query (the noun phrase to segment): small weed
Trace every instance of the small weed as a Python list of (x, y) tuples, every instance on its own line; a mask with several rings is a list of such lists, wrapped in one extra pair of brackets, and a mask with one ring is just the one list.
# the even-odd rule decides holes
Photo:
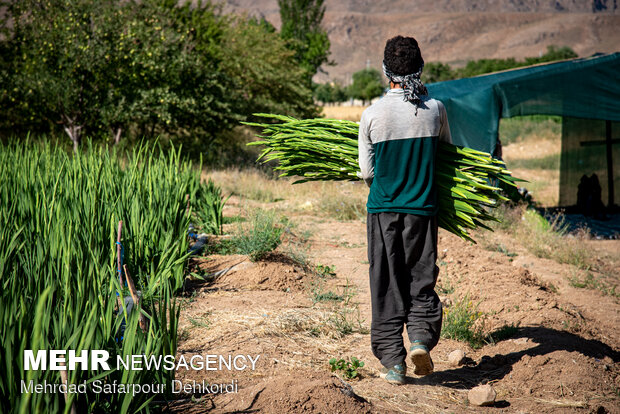
[(370, 331), (363, 326), (364, 321), (361, 317), (361, 313), (357, 302), (353, 302), (353, 298), (357, 295), (356, 287), (350, 284), (347, 278), (346, 284), (343, 288), (342, 294), (343, 300), (341, 304), (336, 308), (334, 313), (330, 319), (333, 325), (341, 335), (347, 335), (357, 331), (358, 333), (366, 334)]
[(343, 296), (337, 294), (332, 291), (329, 291), (325, 292), (317, 292), (314, 294), (312, 299), (313, 303), (315, 303), (325, 301), (334, 301), (339, 302), (344, 301), (344, 300)]
[(447, 295), (452, 294), (455, 290), (455, 288), (450, 277), (443, 278), (443, 276), (438, 282), (436, 289), (437, 293), (441, 294), (442, 295)]
[(310, 297), (313, 304), (321, 302), (334, 301), (343, 301), (344, 299), (342, 295), (339, 295), (332, 291), (331, 290), (326, 292), (324, 289), (325, 282), (319, 279), (312, 282), (310, 286)]
[(616, 286), (611, 286), (602, 280), (594, 276), (591, 272), (587, 272), (585, 278), (581, 279), (575, 274), (569, 278), (569, 282), (572, 287), (583, 289), (599, 290), (601, 292), (606, 295), (614, 297), (620, 297), (620, 292), (616, 292)]
[(299, 246), (295, 244), (290, 244), (285, 248), (284, 254), (296, 265), (300, 267), (305, 271), (308, 271), (311, 267), (310, 261), (307, 254), (307, 249), (303, 247)]
[(473, 304), (467, 297), (455, 302), (450, 306), (444, 309), (444, 315), (441, 336), (444, 338), (453, 339), (466, 342), (473, 348), (480, 348), (484, 343), (484, 336), (477, 321), (485, 315), (477, 309), (477, 305)]
[(363, 244), (354, 243), (350, 243), (346, 241), (343, 241), (338, 244), (339, 246), (347, 248), (358, 248), (363, 246)]
[(330, 290), (325, 292), (324, 288), (325, 282), (321, 279), (316, 279), (311, 285), (311, 299), (313, 303), (332, 301), (333, 302), (342, 302), (346, 301), (348, 303), (355, 294), (349, 286), (348, 283), (343, 289), (341, 293), (337, 293)]
[(197, 290), (192, 290), (190, 295), (185, 297), (181, 297), (180, 299), (180, 303), (179, 305), (181, 310), (187, 309), (191, 303), (193, 303), (196, 299), (197, 294), (198, 294)]
[(299, 243), (304, 244), (308, 243), (313, 235), (314, 234), (312, 230), (303, 230), (298, 233), (297, 236), (299, 240)]
[(340, 372), (344, 378), (349, 379), (354, 379), (358, 378), (359, 374), (358, 370), (364, 366), (364, 362), (355, 357), (351, 357), (349, 361), (342, 359), (331, 358), (329, 361), (331, 372)]
[(499, 243), (490, 249), (493, 251), (496, 251), (505, 255), (508, 257), (514, 257), (518, 256), (518, 254), (514, 252), (509, 251), (503, 244)]
[(314, 273), (318, 276), (322, 278), (330, 277), (334, 277), (336, 276), (335, 267), (336, 266), (330, 265), (317, 264), (314, 269)]
[(196, 327), (209, 328), (211, 323), (209, 319), (207, 318), (210, 313), (205, 316), (195, 318), (189, 317), (188, 320), (192, 326)]
[(278, 221), (274, 213), (262, 210), (257, 210), (250, 216), (249, 220), (245, 225), (239, 223), (237, 230), (231, 239), (220, 241), (217, 245), (209, 246), (209, 253), (230, 254), (245, 254), (249, 256), (252, 261), (258, 261), (277, 248), (281, 242), (281, 236), (283, 231), (282, 224), (282, 220)]

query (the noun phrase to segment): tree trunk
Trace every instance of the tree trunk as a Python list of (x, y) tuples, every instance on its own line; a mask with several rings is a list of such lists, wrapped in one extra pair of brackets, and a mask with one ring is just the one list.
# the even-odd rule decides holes
[(65, 116), (65, 124), (64, 129), (73, 143), (74, 152), (77, 152), (81, 141), (81, 132), (82, 126), (75, 123), (75, 121), (67, 116)]
[(119, 144), (121, 136), (122, 130), (122, 128), (118, 127), (114, 132), (114, 144), (117, 145)]

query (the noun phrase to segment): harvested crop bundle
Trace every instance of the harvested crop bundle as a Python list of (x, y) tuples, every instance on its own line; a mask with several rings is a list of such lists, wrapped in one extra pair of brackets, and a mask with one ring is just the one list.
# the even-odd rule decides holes
[[(271, 114), (254, 114), (263, 117), (278, 120), (282, 123), (245, 123), (248, 125), (262, 128), (261, 141), (253, 142), (247, 145), (264, 145), (265, 147), (257, 161), (267, 162), (278, 159), (279, 165), (274, 169), (282, 172), (279, 176), (300, 176), (296, 183), (314, 181), (358, 180), (358, 126), (356, 122), (321, 118), (299, 120), (291, 117)], [(501, 181), (513, 187), (516, 180), (506, 168), (503, 162), (492, 158), (490, 154), (479, 151), (440, 142), (438, 147), (436, 169), (436, 178), (438, 205), (437, 217), (439, 226), (467, 240), (474, 241), (467, 230), (479, 227), (491, 230), (485, 222), (498, 220), (488, 213), (488, 209), (507, 199), (500, 194), (501, 190), (489, 183)]]

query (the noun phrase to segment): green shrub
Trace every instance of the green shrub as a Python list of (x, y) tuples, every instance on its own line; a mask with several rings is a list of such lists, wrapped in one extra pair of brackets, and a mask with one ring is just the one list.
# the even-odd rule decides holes
[(281, 242), (281, 237), (283, 230), (273, 212), (262, 210), (257, 210), (250, 217), (247, 225), (238, 227), (237, 231), (230, 243), (238, 253), (248, 255), (252, 261), (258, 261), (277, 248)]
[(336, 371), (341, 372), (343, 376), (347, 379), (354, 379), (358, 377), (360, 368), (364, 367), (364, 362), (355, 357), (351, 357), (349, 361), (342, 359), (331, 358), (329, 361), (331, 372), (335, 372)]
[(480, 327), (477, 323), (483, 316), (482, 312), (478, 311), (477, 306), (470, 301), (467, 296), (462, 299), (454, 302), (451, 306), (444, 308), (443, 322), (441, 333), (441, 337), (466, 342), (473, 348), (480, 348), (484, 343), (484, 336)]

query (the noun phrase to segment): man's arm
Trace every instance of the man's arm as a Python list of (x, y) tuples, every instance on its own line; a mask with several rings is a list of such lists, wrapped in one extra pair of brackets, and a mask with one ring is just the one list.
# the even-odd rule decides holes
[(440, 124), (439, 141), (440, 141), (452, 144), (452, 140), (448, 121), (447, 114), (445, 107), (442, 102), (438, 101), (438, 106), (440, 118)]
[(374, 177), (374, 148), (373, 148), (369, 133), (368, 123), (365, 116), (367, 112), (364, 112), (360, 120), (358, 140), (359, 164), (361, 173), (359, 175), (370, 188)]

